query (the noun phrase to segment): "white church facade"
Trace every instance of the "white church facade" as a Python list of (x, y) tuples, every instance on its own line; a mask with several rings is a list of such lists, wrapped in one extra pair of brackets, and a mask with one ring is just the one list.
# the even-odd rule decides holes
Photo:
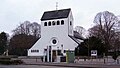
[[(28, 51), (28, 56), (47, 56), (47, 59), (50, 59), (46, 61), (50, 62), (48, 61), (52, 60), (51, 61), (53, 60), (48, 58), (51, 56), (52, 58), (58, 55), (58, 53), (63, 54), (61, 55), (65, 55), (65, 51), (67, 50), (74, 51), (75, 47), (77, 47), (80, 42), (81, 41), (77, 41), (79, 40), (75, 39), (74, 35), (73, 26), (73, 18), (71, 9), (63, 9), (59, 10), (49, 11), (44, 12), (44, 13), (41, 19), (41, 37)], [(57, 51), (58, 49), (59, 51), (59, 52)], [(50, 53), (49, 51), (50, 49)]]

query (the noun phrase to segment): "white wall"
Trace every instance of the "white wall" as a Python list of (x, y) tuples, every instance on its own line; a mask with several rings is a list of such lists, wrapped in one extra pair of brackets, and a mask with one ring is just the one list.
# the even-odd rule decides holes
[[(43, 56), (44, 48), (48, 47), (46, 46), (51, 46), (51, 45), (57, 48), (57, 47), (61, 48), (61, 45), (63, 45), (63, 49), (66, 50), (74, 50), (75, 48), (78, 44), (68, 36), (69, 35), (67, 34), (73, 35), (73, 19), (71, 11), (69, 17), (69, 18), (60, 19), (50, 20), (42, 21), (41, 24), (41, 38), (34, 44), (32, 48), (30, 48), (28, 52), (28, 56)], [(54, 25), (48, 26), (44, 26), (44, 22), (47, 22), (52, 21), (50, 22), (54, 21), (57, 22), (58, 20), (60, 20), (58, 21), (64, 20), (64, 25), (56, 25), (52, 26)], [(51, 44), (51, 38), (54, 38), (52, 37), (56, 37), (58, 41), (58, 44), (54, 45)], [(35, 49), (40, 51), (37, 53), (31, 53), (31, 50), (36, 50)], [(69, 26), (69, 22), (72, 21), (72, 26), (68, 27)], [(70, 34), (69, 31), (70, 30), (72, 30), (72, 33)]]
[[(73, 28), (74, 22), (72, 14), (72, 13), (71, 11), (68, 17), (68, 28), (69, 30), (68, 31), (69, 35), (73, 36), (74, 35)], [(70, 25), (70, 22), (72, 22), (72, 25)]]

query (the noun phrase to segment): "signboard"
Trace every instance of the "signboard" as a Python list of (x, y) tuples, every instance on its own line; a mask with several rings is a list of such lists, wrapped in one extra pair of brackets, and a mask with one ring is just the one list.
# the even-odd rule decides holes
[(91, 50), (91, 56), (97, 56), (97, 50)]

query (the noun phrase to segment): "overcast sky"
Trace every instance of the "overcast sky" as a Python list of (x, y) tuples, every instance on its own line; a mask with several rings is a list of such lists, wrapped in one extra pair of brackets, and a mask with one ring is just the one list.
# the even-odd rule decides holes
[(73, 15), (74, 19), (74, 27), (77, 26), (81, 26), (87, 29), (91, 27), (92, 27), (93, 23), (93, 20), (95, 16), (98, 12), (109, 11), (115, 14), (116, 15), (120, 15), (120, 0), (0, 0), (0, 32), (3, 31), (8, 32), (6, 33), (11, 33), (11, 31), (17, 27), (20, 23), (25, 21), (27, 20), (31, 22), (36, 22), (41, 23), (40, 19), (44, 11), (48, 11), (55, 10), (56, 8), (56, 2), (58, 2), (58, 9), (62, 9), (71, 8), (72, 10)]

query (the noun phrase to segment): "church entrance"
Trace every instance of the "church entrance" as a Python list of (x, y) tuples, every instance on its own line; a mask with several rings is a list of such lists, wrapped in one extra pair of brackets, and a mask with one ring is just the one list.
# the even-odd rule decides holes
[(56, 49), (53, 50), (50, 45), (49, 47), (46, 48), (48, 49), (44, 49), (44, 57), (43, 55), (44, 60), (42, 61), (47, 62), (60, 62), (62, 60), (60, 59), (63, 55), (61, 50), (54, 50)]

